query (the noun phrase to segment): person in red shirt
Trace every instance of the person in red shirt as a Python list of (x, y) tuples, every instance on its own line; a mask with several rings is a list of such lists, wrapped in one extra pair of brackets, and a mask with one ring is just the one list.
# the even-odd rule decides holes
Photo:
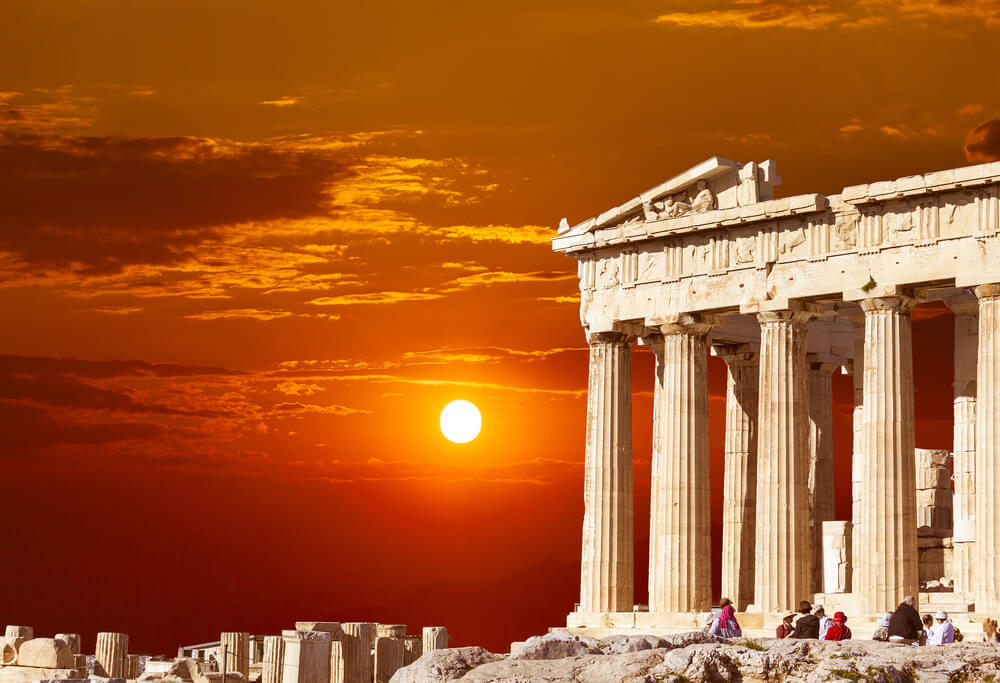
[(826, 636), (826, 640), (830, 640), (837, 641), (851, 639), (851, 631), (846, 625), (846, 615), (842, 612), (837, 611), (834, 616), (833, 624), (828, 630)]
[(789, 614), (784, 617), (782, 622), (776, 629), (776, 637), (780, 639), (789, 637), (793, 633), (794, 629), (792, 623), (796, 615), (794, 614)]

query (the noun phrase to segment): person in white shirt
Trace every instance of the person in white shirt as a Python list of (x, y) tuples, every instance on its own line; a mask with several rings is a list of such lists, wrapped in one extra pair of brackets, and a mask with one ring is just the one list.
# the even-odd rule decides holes
[(833, 625), (833, 620), (829, 617), (825, 615), (825, 608), (821, 605), (816, 605), (813, 609), (813, 614), (819, 618), (819, 639), (824, 640), (830, 627)]
[(942, 610), (935, 615), (936, 625), (928, 640), (928, 645), (937, 645), (950, 644), (954, 642), (954, 626), (948, 619), (947, 613)]

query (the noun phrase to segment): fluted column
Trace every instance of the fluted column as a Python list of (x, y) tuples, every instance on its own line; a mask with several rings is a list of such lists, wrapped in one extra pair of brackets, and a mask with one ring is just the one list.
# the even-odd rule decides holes
[(812, 572), (808, 533), (809, 505), (807, 478), (809, 468), (807, 373), (805, 354), (805, 326), (811, 314), (800, 311), (783, 310), (757, 313), (761, 335), (758, 419), (758, 449), (756, 530), (755, 607), (766, 613), (785, 611), (797, 606), (799, 601), (808, 598)]
[(918, 590), (914, 437), (912, 342), (910, 313), (915, 301), (902, 295), (863, 299), (861, 306), (865, 313), (865, 353), (862, 460), (862, 485), (860, 546), (857, 550), (859, 583), (853, 592), (860, 595), (862, 612), (872, 614), (894, 609), (906, 595), (916, 595)]
[(980, 613), (992, 613), (1000, 610), (1000, 536), (1000, 507), (997, 503), (1000, 498), (1000, 449), (1000, 283), (976, 287), (975, 293), (979, 301), (978, 353), (975, 460), (976, 560), (974, 578), (976, 611)]
[(220, 636), (220, 656), (223, 646), (226, 650), (226, 670), (231, 673), (239, 671), (248, 681), (249, 673), (249, 632), (222, 632)]
[(113, 678), (122, 678), (124, 661), (128, 648), (128, 634), (107, 632), (99, 632), (97, 636), (94, 667), (95, 675)]
[(631, 372), (630, 337), (616, 333), (590, 334), (590, 358), (585, 468), (584, 517), (582, 542), (581, 593), (580, 610), (586, 612), (631, 612), (633, 608), (633, 491), (631, 435)]
[(264, 648), (261, 683), (281, 683), (284, 657), (284, 639), (280, 636), (267, 636), (264, 640)]
[(422, 652), (425, 654), (436, 649), (448, 649), (448, 635), (447, 628), (442, 626), (437, 627), (423, 627), (422, 632)]
[(955, 593), (966, 593), (966, 602), (970, 601), (975, 584), (973, 570), (975, 561), (976, 517), (975, 507), (976, 495), (975, 487), (977, 374), (978, 356), (978, 300), (969, 297), (946, 301), (954, 314), (954, 359), (953, 480), (954, 484), (953, 501), (953, 573)]
[(651, 612), (687, 612), (708, 610), (711, 604), (711, 527), (708, 422), (707, 355), (706, 335), (710, 328), (708, 324), (693, 320), (661, 327), (660, 352), (653, 346), (656, 357), (656, 381), (658, 389), (654, 396), (655, 434), (651, 471), (650, 549), (649, 571), (649, 608)]
[(825, 362), (809, 362), (808, 388), (809, 392), (809, 470), (807, 483), (812, 513), (809, 521), (813, 568), (812, 581), (810, 592), (823, 592), (822, 535), (823, 522), (833, 520), (835, 516), (834, 503), (833, 435), (832, 374), (838, 364)]
[(850, 571), (847, 584), (848, 590), (853, 591), (858, 584), (859, 570), (856, 553), (860, 543), (862, 484), (863, 405), (864, 396), (865, 317), (862, 311), (858, 310), (853, 313), (846, 313), (842, 316), (851, 322), (854, 328), (852, 371), (853, 395), (852, 430), (851, 491), (852, 508), (851, 513), (851, 543), (852, 553)]
[(758, 353), (728, 348), (719, 351), (727, 366), (726, 422), (725, 431), (723, 516), (722, 537), (722, 596), (730, 598), (738, 611), (743, 611), (754, 600), (755, 512), (757, 469), (757, 429), (759, 366)]

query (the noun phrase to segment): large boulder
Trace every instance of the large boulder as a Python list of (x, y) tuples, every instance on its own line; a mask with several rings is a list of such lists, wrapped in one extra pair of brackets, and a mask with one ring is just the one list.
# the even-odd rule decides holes
[(397, 670), (389, 683), (437, 683), (459, 679), (472, 670), (484, 664), (496, 661), (499, 657), (480, 647), (464, 647), (433, 650), (424, 654), (416, 661), (408, 666)]
[(74, 654), (71, 648), (65, 641), (54, 638), (34, 638), (23, 643), (18, 650), (17, 662), (19, 666), (53, 669), (74, 669)]
[(541, 636), (535, 636), (528, 639), (509, 659), (522, 660), (545, 660), (558, 659), (589, 654), (600, 654), (599, 641), (592, 638), (578, 636), (565, 631), (554, 631)]
[(600, 639), (598, 643), (598, 648), (602, 654), (620, 654), (660, 648), (663, 639), (658, 636), (640, 635), (629, 635), (617, 634)]

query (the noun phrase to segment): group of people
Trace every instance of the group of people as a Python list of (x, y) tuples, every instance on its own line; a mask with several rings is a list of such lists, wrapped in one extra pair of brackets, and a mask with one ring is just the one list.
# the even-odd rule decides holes
[(950, 644), (962, 639), (961, 633), (956, 629), (946, 611), (940, 610), (932, 617), (929, 613), (921, 617), (916, 609), (916, 599), (908, 595), (893, 613), (885, 612), (880, 619), (873, 639), (883, 641), (920, 645), (939, 645)]
[(791, 613), (785, 616), (776, 630), (776, 638), (818, 639), (823, 640), (847, 640), (852, 638), (851, 630), (846, 624), (847, 618), (844, 612), (839, 611), (834, 614), (833, 618), (828, 617), (822, 605), (813, 605), (807, 601), (801, 601), (798, 613)]

